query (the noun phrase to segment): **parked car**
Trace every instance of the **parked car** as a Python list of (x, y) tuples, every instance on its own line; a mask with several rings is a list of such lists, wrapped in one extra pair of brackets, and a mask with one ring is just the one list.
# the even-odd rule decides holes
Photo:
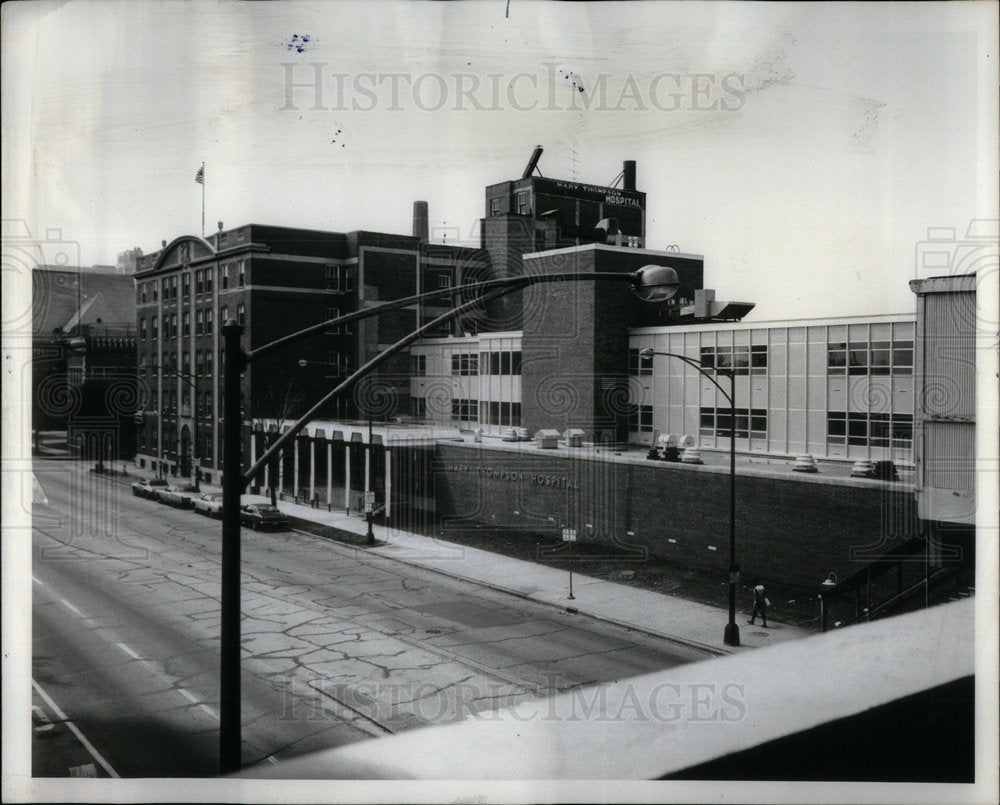
[(222, 495), (219, 493), (206, 493), (195, 499), (193, 502), (195, 512), (204, 514), (210, 517), (221, 517), (222, 505)]
[(286, 528), (288, 524), (288, 519), (277, 507), (267, 504), (249, 504), (241, 507), (240, 512), (240, 521), (242, 525), (246, 525), (255, 530), (273, 529), (278, 530)]
[(183, 494), (181, 487), (168, 485), (158, 489), (156, 492), (156, 498), (159, 502), (179, 508), (191, 508), (192, 504), (191, 498)]
[(158, 490), (168, 486), (168, 482), (164, 479), (156, 478), (144, 479), (132, 484), (133, 495), (139, 497), (150, 499), (156, 499), (156, 495)]

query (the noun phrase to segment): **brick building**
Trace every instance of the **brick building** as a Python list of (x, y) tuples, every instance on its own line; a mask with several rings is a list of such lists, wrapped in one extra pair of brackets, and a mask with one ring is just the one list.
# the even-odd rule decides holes
[[(221, 325), (232, 318), (244, 327), (243, 350), (255, 349), (289, 333), (383, 301), (451, 286), (481, 275), (489, 262), (482, 250), (428, 244), (425, 231), (410, 236), (365, 232), (337, 233), (252, 224), (218, 232), (207, 239), (184, 235), (143, 258), (135, 275), (135, 293), (139, 375), (148, 389), (137, 441), (139, 465), (188, 476), (198, 464), (211, 476), (221, 454)], [(373, 355), (447, 308), (415, 305), (346, 327), (318, 333), (283, 352), (258, 358), (243, 374), (246, 421), (283, 419), (297, 415)], [(371, 378), (379, 394), (398, 397), (407, 408), (409, 358), (402, 354)], [(330, 417), (357, 417), (357, 399), (335, 399), (324, 413)], [(455, 324), (448, 323), (440, 331), (446, 335)], [(460, 326), (476, 326), (473, 319)]]

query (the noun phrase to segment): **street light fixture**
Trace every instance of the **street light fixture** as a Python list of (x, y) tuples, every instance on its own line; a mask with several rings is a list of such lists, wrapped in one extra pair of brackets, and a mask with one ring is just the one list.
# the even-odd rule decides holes
[[(241, 765), (240, 633), (240, 497), (243, 490), (281, 449), (304, 428), (330, 400), (343, 393), (380, 365), (425, 334), (448, 320), (530, 285), (560, 282), (627, 282), (635, 294), (651, 304), (666, 301), (676, 293), (679, 283), (676, 271), (667, 266), (647, 265), (634, 272), (557, 273), (508, 277), (430, 291), (383, 303), (313, 325), (246, 352), (241, 347), (242, 326), (232, 318), (223, 323), (224, 361), (222, 537), (221, 575), (220, 726), (220, 769), (222, 773), (236, 772)], [(241, 462), (241, 415), (240, 374), (254, 358), (318, 332), (441, 296), (467, 300), (418, 328), (365, 363), (330, 391), (287, 430), (243, 473)]]
[(739, 626), (736, 622), (736, 588), (739, 578), (740, 568), (736, 561), (736, 506), (735, 483), (736, 473), (735, 464), (736, 414), (735, 401), (735, 372), (732, 370), (725, 372), (716, 371), (716, 375), (720, 374), (729, 378), (729, 392), (696, 360), (681, 354), (655, 351), (651, 348), (643, 348), (639, 353), (642, 359), (651, 359), (654, 355), (679, 359), (694, 368), (716, 386), (729, 403), (731, 413), (730, 422), (730, 467), (729, 490), (730, 503), (729, 530), (729, 580), (728, 621), (724, 633), (724, 644), (732, 646), (740, 646)]

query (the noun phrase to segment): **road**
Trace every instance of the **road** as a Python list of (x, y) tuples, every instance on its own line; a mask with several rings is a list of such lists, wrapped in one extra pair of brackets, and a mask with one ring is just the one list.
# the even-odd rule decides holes
[[(264, 533), (242, 530), (243, 761), (280, 763), (283, 758), (488, 711), (532, 697), (623, 678), (704, 658), (698, 651), (575, 616), (301, 532)], [(102, 776), (143, 777), (212, 775), (217, 771), (220, 553), (221, 525), (202, 516), (133, 497), (129, 487), (68, 461), (37, 461), (36, 475), (49, 501), (33, 510), (33, 673), (36, 721), (33, 765), (36, 776)]]

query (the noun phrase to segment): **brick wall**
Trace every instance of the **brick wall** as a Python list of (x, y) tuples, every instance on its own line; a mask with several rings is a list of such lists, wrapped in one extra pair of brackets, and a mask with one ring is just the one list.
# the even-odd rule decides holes
[[(729, 501), (729, 471), (708, 467), (691, 467), (658, 463), (640, 464), (594, 460), (561, 448), (558, 454), (538, 454), (532, 445), (516, 452), (439, 444), (434, 475), (437, 508), (445, 529), (479, 522), (558, 540), (561, 526), (576, 527), (579, 540), (618, 545), (623, 556), (644, 548), (652, 555), (703, 568), (728, 569)], [(745, 576), (758, 575), (812, 588), (832, 570), (845, 577), (862, 566), (855, 555), (868, 549), (880, 554), (916, 534), (912, 489), (873, 482), (760, 475), (737, 476), (737, 558)]]

